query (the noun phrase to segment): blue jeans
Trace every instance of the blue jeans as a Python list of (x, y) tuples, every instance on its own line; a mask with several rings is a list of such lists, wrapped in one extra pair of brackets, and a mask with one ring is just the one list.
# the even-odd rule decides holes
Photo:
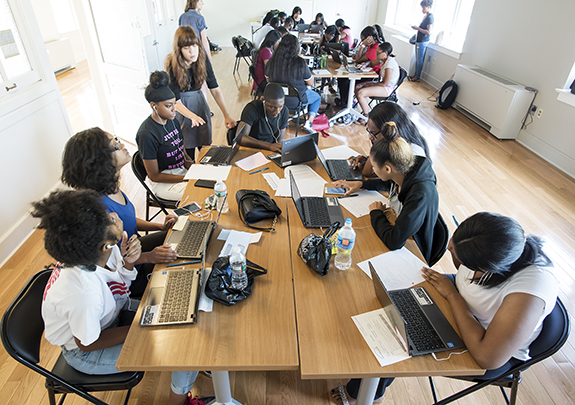
[(318, 112), (319, 108), (321, 104), (321, 96), (316, 92), (308, 88), (306, 91), (306, 95), (307, 99), (308, 100), (307, 105), (309, 105), (308, 110), (310, 116), (316, 116)]
[(427, 48), (429, 44), (429, 40), (425, 42), (418, 42), (415, 44), (416, 60), (416, 66), (414, 78), (415, 77), (419, 79), (420, 78), (423, 67), (424, 59)]

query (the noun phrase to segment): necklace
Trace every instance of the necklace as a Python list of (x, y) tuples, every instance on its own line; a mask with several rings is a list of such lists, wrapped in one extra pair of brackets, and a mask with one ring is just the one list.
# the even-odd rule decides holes
[(265, 108), (262, 103), (263, 110), (264, 114), (265, 120), (272, 134), (273, 140), (274, 138), (275, 143), (277, 143), (279, 139), (279, 123), (275, 123), (277, 124), (277, 130), (278, 136), (276, 136), (271, 125), (268, 120), (266, 110), (265, 112)]

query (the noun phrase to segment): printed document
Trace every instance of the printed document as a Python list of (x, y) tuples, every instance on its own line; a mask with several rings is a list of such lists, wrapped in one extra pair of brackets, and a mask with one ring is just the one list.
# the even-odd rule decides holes
[(359, 263), (358, 266), (371, 278), (368, 262), (369, 260), (389, 291), (409, 288), (424, 281), (421, 271), (422, 267), (428, 267), (425, 263), (418, 258), (405, 247), (398, 250), (388, 252)]
[(357, 218), (370, 214), (369, 205), (376, 201), (380, 201), (388, 206), (388, 199), (378, 192), (371, 190), (361, 190), (353, 194), (359, 194), (354, 197), (343, 197), (339, 199), (339, 203), (345, 208), (349, 211)]

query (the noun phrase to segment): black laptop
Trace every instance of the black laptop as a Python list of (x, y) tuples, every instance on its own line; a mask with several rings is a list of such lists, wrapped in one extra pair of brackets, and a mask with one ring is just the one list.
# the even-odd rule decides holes
[(344, 218), (337, 197), (302, 197), (291, 171), (289, 173), (292, 198), (304, 226), (310, 228), (325, 228), (330, 226), (337, 221), (343, 226), (344, 222)]
[(359, 181), (363, 180), (363, 176), (361, 170), (357, 169), (352, 169), (347, 159), (332, 159), (326, 160), (322, 152), (316, 144), (316, 152), (319, 159), (329, 176), (332, 181), (340, 180), (353, 181)]
[(368, 262), (370, 269), (375, 290), (377, 297), (403, 341), (404, 346), (411, 356), (416, 356), (457, 349), (465, 347), (463, 342), (423, 286), (391, 291), (387, 290), (383, 282), (375, 270), (371, 262)]
[(318, 132), (307, 135), (301, 135), (294, 138), (286, 139), (282, 140), (282, 153), (271, 154), (266, 157), (280, 167), (284, 168), (290, 165), (297, 164), (316, 159), (316, 151), (312, 143), (317, 145), (318, 139)]
[(211, 146), (207, 153), (200, 159), (199, 163), (209, 165), (229, 165), (240, 147), (240, 141), (246, 127), (245, 124), (240, 131), (236, 134), (233, 145), (231, 147), (225, 145)]

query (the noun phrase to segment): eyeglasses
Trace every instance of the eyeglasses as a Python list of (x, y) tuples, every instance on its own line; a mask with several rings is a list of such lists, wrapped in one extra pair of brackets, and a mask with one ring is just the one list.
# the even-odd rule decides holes
[(378, 134), (382, 133), (381, 132), (379, 129), (377, 132), (373, 132), (369, 130), (367, 123), (365, 126), (366, 131), (373, 137), (376, 138)]
[(121, 142), (117, 136), (116, 135), (113, 139), (113, 145), (114, 151), (117, 151), (121, 149)]

